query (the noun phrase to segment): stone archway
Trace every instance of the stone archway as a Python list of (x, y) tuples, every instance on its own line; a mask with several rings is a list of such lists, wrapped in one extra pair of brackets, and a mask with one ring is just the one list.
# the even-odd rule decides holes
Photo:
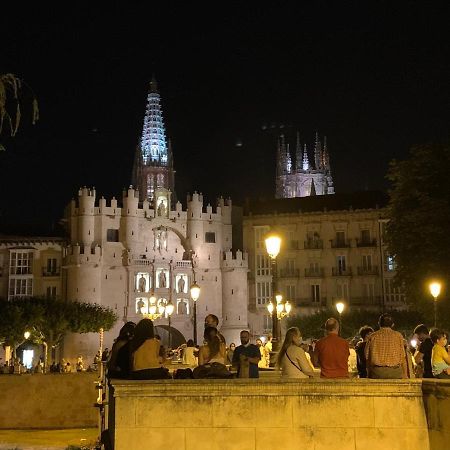
[(172, 326), (171, 325), (170, 329), (168, 325), (156, 325), (155, 328), (155, 334), (158, 334), (161, 338), (161, 344), (168, 348), (169, 346), (169, 335), (170, 333), (171, 348), (176, 348), (181, 345), (186, 343), (186, 340), (183, 334), (177, 329)]

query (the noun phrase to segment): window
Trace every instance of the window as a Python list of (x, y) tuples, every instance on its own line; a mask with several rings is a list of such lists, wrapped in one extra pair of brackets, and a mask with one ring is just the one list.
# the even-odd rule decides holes
[(287, 300), (291, 302), (291, 303), (295, 300), (296, 296), (296, 286), (294, 285), (287, 285), (286, 288), (286, 296), (285, 300)]
[(107, 232), (107, 242), (119, 242), (119, 230), (117, 229), (108, 229)]
[(363, 284), (364, 294), (364, 295), (367, 299), (372, 300), (375, 298), (375, 286), (373, 283)]
[(337, 231), (336, 234), (336, 244), (342, 246), (346, 245), (345, 244), (345, 232), (343, 231)]
[(255, 248), (265, 252), (266, 251), (264, 239), (265, 235), (269, 232), (269, 227), (267, 226), (263, 226), (259, 227), (255, 227)]
[(270, 266), (269, 259), (268, 255), (258, 254), (256, 256), (256, 275), (270, 275)]
[(341, 255), (337, 256), (337, 270), (338, 274), (342, 274), (346, 272), (346, 258), (344, 255)]
[(270, 297), (271, 293), (271, 283), (268, 281), (264, 282), (257, 282), (256, 285), (256, 293), (257, 305), (264, 305), (269, 302)]
[(33, 252), (29, 251), (15, 251), (10, 253), (10, 275), (23, 275), (32, 274)]
[(46, 290), (46, 294), (47, 298), (56, 299), (57, 292), (56, 290), (56, 286), (48, 286)]
[(349, 296), (349, 291), (348, 284), (346, 283), (338, 283), (336, 292), (337, 294), (337, 298), (342, 299), (348, 300)]
[(370, 230), (366, 229), (362, 230), (361, 231), (361, 242), (364, 243), (369, 243), (370, 241)]
[(56, 258), (49, 258), (48, 260), (47, 258), (47, 263), (46, 272), (50, 274), (54, 274), (57, 273), (57, 262)]
[(372, 256), (370, 255), (362, 255), (362, 267), (364, 271), (368, 271), (372, 270)]
[(314, 285), (311, 285), (311, 301), (314, 303), (320, 303), (320, 285), (316, 284), (312, 284)]
[(205, 235), (205, 243), (215, 243), (216, 241), (216, 236), (215, 232), (206, 232)]
[(396, 269), (396, 265), (395, 260), (393, 256), (388, 254), (385, 254), (384, 263), (384, 270), (389, 272), (391, 271), (395, 271)]
[(285, 262), (285, 268), (287, 272), (289, 272), (293, 273), (295, 270), (295, 259), (286, 259)]
[(386, 301), (391, 303), (400, 302), (404, 302), (405, 300), (405, 296), (402, 288), (394, 285), (394, 283), (393, 279), (386, 279), (385, 282), (385, 293)]
[(263, 327), (264, 331), (271, 331), (272, 329), (272, 317), (269, 315), (264, 315), (263, 318)]
[(8, 296), (9, 298), (16, 297), (25, 297), (32, 296), (33, 292), (33, 280), (30, 278), (23, 278), (19, 279), (10, 279), (9, 284), (9, 291)]

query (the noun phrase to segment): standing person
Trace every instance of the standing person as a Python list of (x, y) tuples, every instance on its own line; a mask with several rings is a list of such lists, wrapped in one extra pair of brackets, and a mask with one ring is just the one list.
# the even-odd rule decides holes
[(234, 342), (232, 342), (227, 350), (227, 364), (232, 364), (234, 351), (235, 351), (236, 346)]
[(250, 343), (250, 332), (244, 329), (240, 334), (241, 345), (236, 348), (234, 352), (232, 365), (237, 369), (237, 374), (238, 378), (259, 378), (258, 362), (260, 361), (261, 357), (260, 351), (256, 345)]
[(360, 328), (359, 333), (361, 340), (357, 343), (355, 347), (355, 351), (357, 356), (357, 369), (359, 378), (367, 378), (367, 374), (366, 359), (364, 352), (368, 337), (374, 332), (373, 328), (367, 325), (365, 325)]
[(313, 357), (314, 366), (320, 366), (322, 378), (349, 378), (348, 369), (349, 345), (347, 341), (339, 336), (339, 322), (334, 318), (329, 318), (325, 323), (326, 336), (318, 340), (315, 346)]
[(206, 327), (212, 327), (216, 328), (217, 332), (217, 335), (222, 344), (226, 345), (226, 341), (223, 335), (219, 332), (218, 328), (219, 324), (219, 320), (217, 316), (213, 314), (208, 314), (205, 318), (204, 324), (206, 329)]
[(256, 345), (258, 348), (260, 352), (260, 360), (258, 363), (258, 368), (266, 368), (268, 367), (267, 362), (266, 351), (261, 339), (258, 338), (256, 341)]
[(149, 319), (145, 318), (138, 322), (135, 328), (133, 337), (130, 342), (131, 370), (131, 378), (136, 379), (158, 379), (171, 378), (168, 374), (168, 370), (161, 366), (160, 349), (160, 343), (155, 337), (153, 322)]
[(436, 329), (431, 332), (431, 338), (434, 345), (432, 351), (432, 370), (433, 374), (436, 378), (443, 379), (450, 379), (450, 357), (446, 349), (447, 342), (447, 338), (446, 333), (440, 330)]
[(273, 350), (272, 339), (272, 334), (268, 334), (267, 341), (264, 346), (266, 351), (266, 361), (267, 359), (266, 366), (269, 367), (270, 367), (270, 363), (272, 348)]
[(125, 323), (119, 331), (119, 335), (114, 342), (111, 350), (107, 364), (107, 376), (110, 378), (125, 378), (129, 375), (130, 369), (130, 362), (129, 343), (134, 334), (134, 330), (136, 325), (134, 322), (130, 321)]
[(414, 329), (414, 333), (417, 337), (420, 344), (414, 354), (414, 358), (416, 365), (416, 376), (426, 378), (433, 378), (432, 366), (431, 361), (432, 356), (433, 344), (432, 340), (430, 337), (428, 326), (421, 324)]
[(307, 358), (304, 350), (301, 346), (302, 337), (298, 327), (292, 327), (287, 330), (285, 338), (277, 358), (277, 362), (276, 366), (281, 370), (283, 378), (311, 378), (317, 376), (317, 375)]
[(380, 316), (378, 323), (379, 325), (379, 330), (372, 333), (368, 338), (365, 349), (365, 355), (367, 363), (367, 368), (368, 378), (385, 379), (394, 379), (407, 378), (407, 363), (403, 336), (398, 332), (393, 330), (394, 323), (390, 313), (385, 313)]

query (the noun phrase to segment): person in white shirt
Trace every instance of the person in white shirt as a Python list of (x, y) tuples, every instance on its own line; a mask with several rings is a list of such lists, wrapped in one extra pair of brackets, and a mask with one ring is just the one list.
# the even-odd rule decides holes
[(314, 371), (305, 354), (305, 352), (301, 347), (302, 337), (300, 331), (297, 327), (292, 327), (287, 330), (285, 338), (277, 358), (277, 367), (281, 372), (283, 378), (307, 378), (318, 377), (319, 373)]

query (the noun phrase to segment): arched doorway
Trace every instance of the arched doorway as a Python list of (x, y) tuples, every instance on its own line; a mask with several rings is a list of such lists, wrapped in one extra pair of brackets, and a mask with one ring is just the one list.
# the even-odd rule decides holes
[[(177, 329), (173, 327), (169, 327), (168, 325), (156, 325), (155, 328), (155, 334), (158, 334), (161, 338), (161, 344), (167, 348), (171, 348), (173, 349), (178, 347), (181, 345), (186, 343), (186, 340), (183, 334)], [(168, 338), (170, 334), (170, 339)]]

